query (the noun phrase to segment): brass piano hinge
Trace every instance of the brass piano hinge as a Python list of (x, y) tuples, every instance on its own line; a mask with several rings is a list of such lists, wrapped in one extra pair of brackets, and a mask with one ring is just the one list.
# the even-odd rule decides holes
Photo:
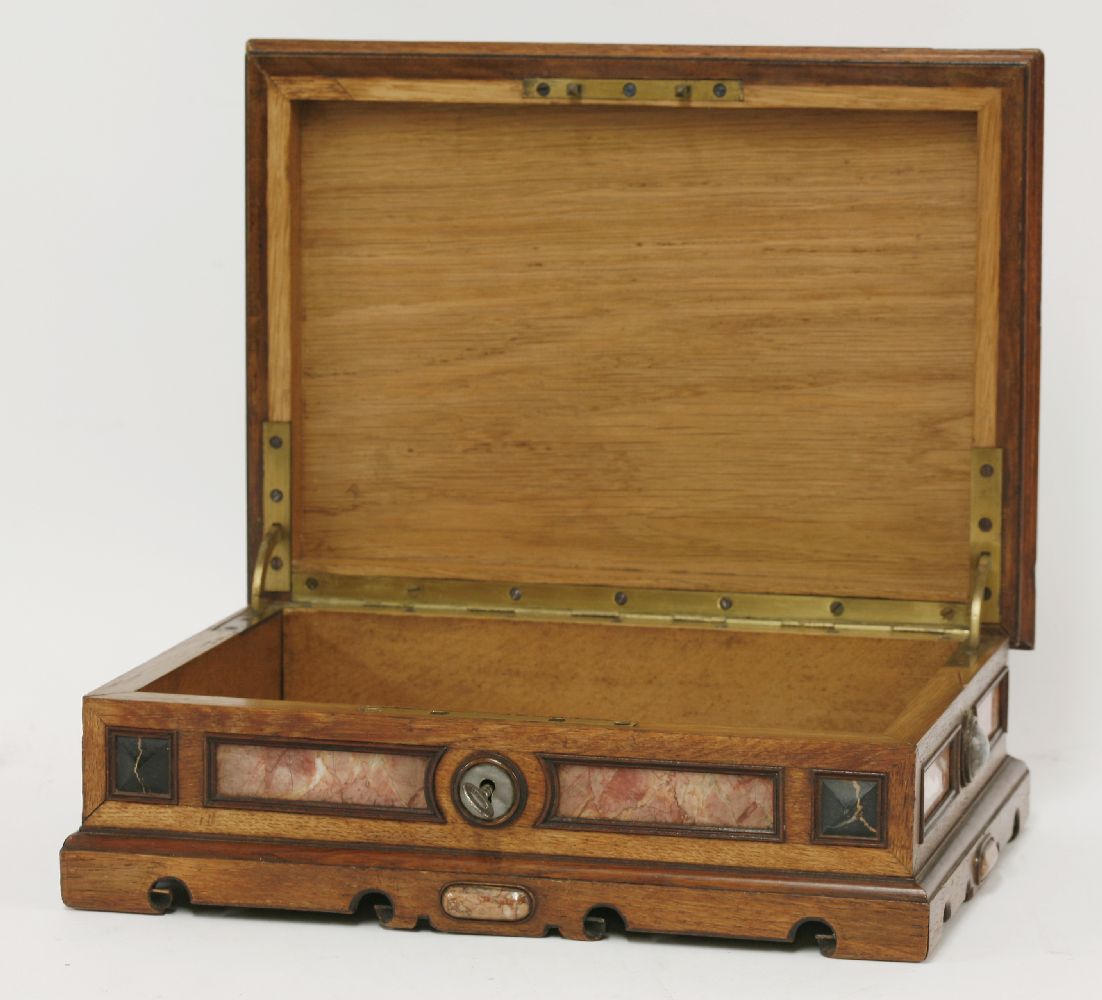
[(261, 452), (262, 460), (262, 511), (264, 532), (254, 565), (250, 591), (250, 605), (257, 611), (264, 593), (285, 593), (291, 590), (291, 423), (270, 421), (263, 424)]
[(297, 603), (331, 608), (391, 610), (412, 613), (607, 622), (629, 625), (701, 626), (745, 630), (792, 630), (862, 634), (917, 634), (965, 639), (968, 634), (968, 606), (963, 603), (931, 602), (815, 596), (705, 592), (561, 584), (350, 576), (300, 569), (292, 577), (292, 599)]
[(535, 77), (522, 80), (522, 97), (536, 100), (577, 102), (594, 101), (619, 101), (639, 103), (667, 103), (686, 106), (704, 103), (711, 105), (745, 101), (744, 87), (740, 80), (606, 79), (552, 78)]

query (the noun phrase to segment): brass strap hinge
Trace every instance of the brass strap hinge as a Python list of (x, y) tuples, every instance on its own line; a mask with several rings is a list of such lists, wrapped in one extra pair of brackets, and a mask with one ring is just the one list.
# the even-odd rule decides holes
[[(980, 620), (986, 623), (998, 623), (1000, 618), (1003, 478), (1003, 454), (1000, 448), (972, 448), (970, 551), (973, 574), (977, 573), (979, 560), (985, 553), (989, 558), (986, 573), (986, 581), (981, 591)], [(974, 612), (974, 592), (972, 596)]]
[(970, 603), (968, 645), (973, 650), (978, 648), (980, 642), (984, 596), (990, 576), (992, 561), (990, 553), (984, 551), (978, 558), (974, 567)]
[(250, 607), (259, 611), (263, 593), (285, 593), (291, 591), (291, 423), (270, 421), (263, 424), (262, 457), (262, 510), (264, 531), (253, 568), (250, 590)]
[(617, 101), (640, 103), (667, 103), (681, 105), (735, 103), (744, 101), (745, 97), (742, 81), (734, 79), (681, 80), (673, 79), (545, 78), (535, 77), (522, 80), (522, 97), (536, 100), (577, 102), (594, 101), (602, 102)]
[(283, 527), (279, 524), (273, 524), (266, 531), (261, 542), (253, 568), (250, 584), (250, 608), (256, 612), (261, 611), (263, 606), (262, 593), (273, 588), (266, 586), (268, 577), (271, 572), (271, 561), (277, 545), (283, 538)]
[(997, 448), (972, 448), (972, 472), (970, 541), (971, 569), (967, 635), (948, 662), (948, 666), (957, 668), (973, 666), (984, 643), (982, 628), (984, 623), (998, 623), (1000, 619), (1003, 466), (1002, 450)]
[[(991, 554), (985, 551), (980, 554), (975, 561), (972, 572), (968, 632), (947, 662), (947, 667), (958, 668), (970, 668), (978, 662), (985, 643), (985, 638), (982, 630), (985, 595), (992, 579), (991, 572), (993, 561)], [(1001, 637), (996, 634), (989, 634), (986, 638), (986, 643), (997, 642)]]

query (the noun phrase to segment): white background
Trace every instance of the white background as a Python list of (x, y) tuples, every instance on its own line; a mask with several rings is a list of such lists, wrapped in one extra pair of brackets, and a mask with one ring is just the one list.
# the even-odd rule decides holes
[[(1100, 559), (1099, 530), (1100, 302), (1100, 93), (1095, 5), (1054, 2), (697, 2), (322, 2), (106, 2), (14, 4), (4, 0), (0, 161), (0, 498), (3, 695), (0, 699), (0, 977), (8, 996), (226, 997), (360, 995), (689, 997), (707, 995), (852, 997), (1095, 995), (1099, 836)], [(247, 37), (1043, 48), (1047, 55), (1043, 398), (1038, 650), (1014, 655), (1011, 749), (1034, 767), (1033, 818), (983, 891), (955, 916), (934, 959), (920, 966), (825, 961), (814, 951), (705, 941), (618, 938), (596, 945), (391, 932), (341, 919), (181, 912), (161, 919), (65, 910), (58, 897), (57, 848), (79, 822), (80, 696), (88, 690), (239, 607), (245, 590), (243, 51)]]

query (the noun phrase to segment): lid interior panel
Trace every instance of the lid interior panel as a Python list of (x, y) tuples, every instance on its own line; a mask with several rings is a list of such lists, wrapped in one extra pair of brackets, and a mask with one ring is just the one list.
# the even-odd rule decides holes
[(294, 557), (297, 565), (320, 572), (961, 601), (968, 590), (970, 465), (975, 416), (978, 221), (976, 113), (960, 111), (747, 110), (322, 102), (299, 105), (296, 236)]

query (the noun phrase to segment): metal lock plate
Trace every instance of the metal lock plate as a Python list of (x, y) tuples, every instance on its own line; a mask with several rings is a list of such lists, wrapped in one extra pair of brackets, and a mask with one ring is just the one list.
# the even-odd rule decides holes
[(453, 782), (453, 799), (465, 819), (475, 824), (493, 826), (508, 823), (523, 807), (526, 789), (519, 770), (511, 761), (496, 755), (478, 755), (467, 760), (456, 772)]

